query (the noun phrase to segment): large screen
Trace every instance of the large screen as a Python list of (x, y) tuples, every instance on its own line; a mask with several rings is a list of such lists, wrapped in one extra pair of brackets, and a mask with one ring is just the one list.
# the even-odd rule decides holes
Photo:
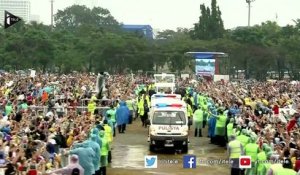
[(214, 76), (215, 72), (215, 59), (196, 59), (196, 73), (197, 75), (206, 76)]

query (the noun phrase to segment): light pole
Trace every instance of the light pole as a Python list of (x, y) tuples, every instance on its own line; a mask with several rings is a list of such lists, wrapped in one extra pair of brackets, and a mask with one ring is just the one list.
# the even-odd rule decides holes
[(54, 0), (50, 0), (51, 4), (51, 26), (53, 29), (53, 15), (54, 17), (53, 12), (53, 6)]
[(248, 27), (250, 27), (250, 23), (251, 9), (251, 3), (255, 1), (256, 0), (246, 0), (246, 3), (248, 3)]

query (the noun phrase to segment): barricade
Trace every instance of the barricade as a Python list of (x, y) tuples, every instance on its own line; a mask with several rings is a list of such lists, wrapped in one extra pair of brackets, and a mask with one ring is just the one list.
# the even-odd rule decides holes
[[(66, 115), (72, 111), (74, 111), (75, 110), (77, 114), (79, 114), (83, 112), (83, 111), (87, 111), (88, 107), (86, 106), (67, 107), (62, 107), (58, 108), (56, 107), (50, 108), (47, 106), (29, 106), (28, 109), (32, 110), (38, 117), (38, 115), (42, 115), (44, 116), (52, 109), (62, 109), (62, 114)], [(110, 107), (96, 107), (97, 112), (98, 110), (97, 114), (105, 115), (106, 111), (110, 109)]]

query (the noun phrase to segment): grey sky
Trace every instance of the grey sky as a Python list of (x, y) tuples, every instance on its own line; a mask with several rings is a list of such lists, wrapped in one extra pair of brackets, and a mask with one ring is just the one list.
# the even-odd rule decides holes
[[(201, 3), (204, 3), (210, 5), (211, 0), (100, 0), (99, 5), (110, 10), (111, 14), (120, 22), (127, 24), (150, 24), (153, 28), (162, 30), (167, 29), (175, 29), (179, 27), (191, 28), (196, 21), (197, 23), (200, 13), (199, 7)], [(251, 24), (259, 24), (267, 20), (276, 21), (276, 14), (278, 14), (278, 19), (277, 21), (279, 25), (283, 26), (287, 24), (294, 24), (292, 20), (295, 19), (300, 18), (300, 13), (299, 9), (300, 5), (300, 0), (257, 0), (252, 3), (252, 7)], [(233, 28), (239, 26), (246, 26), (247, 22), (248, 8), (245, 0), (218, 0), (218, 5), (220, 6), (222, 13), (222, 17), (226, 28)], [(48, 24), (50, 23), (50, 0), (31, 0), (31, 13), (34, 14), (40, 15), (40, 19), (43, 23)], [(74, 4), (74, 0), (54, 0), (55, 13), (59, 9), (63, 9), (68, 6)], [(86, 2), (90, 0), (82, 0)]]

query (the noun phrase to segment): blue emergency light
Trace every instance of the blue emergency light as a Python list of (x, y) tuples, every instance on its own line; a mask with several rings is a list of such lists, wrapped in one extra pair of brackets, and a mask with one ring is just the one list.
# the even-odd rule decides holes
[(183, 106), (182, 104), (169, 104), (163, 103), (159, 103), (155, 105), (157, 106), (156, 107), (160, 108), (167, 107), (175, 107), (179, 108)]
[(155, 97), (160, 98), (164, 98), (162, 97), (167, 98), (176, 98), (177, 96), (176, 95), (164, 94), (155, 94), (154, 98)]

